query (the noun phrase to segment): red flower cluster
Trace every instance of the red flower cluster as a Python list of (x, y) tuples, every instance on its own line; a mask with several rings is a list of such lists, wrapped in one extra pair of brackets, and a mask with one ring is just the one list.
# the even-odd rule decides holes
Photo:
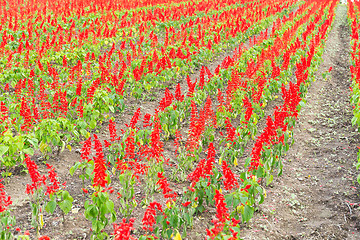
[(167, 200), (167, 202), (172, 201), (176, 202), (177, 193), (175, 192), (170, 188), (169, 189), (170, 184), (168, 183), (166, 178), (163, 174), (163, 172), (158, 172), (157, 176), (158, 176), (159, 179), (157, 183), (155, 184), (159, 185), (159, 189), (161, 189), (164, 196)]
[(253, 110), (252, 104), (251, 103), (247, 96), (245, 96), (243, 100), (244, 107), (246, 108), (245, 116), (245, 120), (248, 121), (250, 120)]
[[(59, 182), (57, 179), (57, 172), (56, 174), (55, 169), (52, 165), (46, 164), (47, 168), (48, 170), (49, 168), (49, 173), (48, 177), (49, 181), (50, 179), (51, 185), (47, 184), (47, 189), (45, 195), (50, 195), (58, 191), (60, 187)], [(65, 182), (64, 185), (63, 183), (64, 187), (65, 187)]]
[[(216, 210), (217, 214), (216, 215), (216, 219), (213, 219), (212, 222), (214, 224), (214, 228), (210, 229), (212, 230), (206, 229), (207, 233), (207, 234), (212, 240), (221, 233), (222, 233), (224, 228), (227, 221), (229, 221), (229, 214), (227, 213), (228, 209), (226, 206), (225, 199), (223, 195), (221, 194), (219, 190), (215, 190), (216, 193), (214, 198), (215, 202)], [(232, 234), (231, 240), (235, 240), (237, 239), (237, 235), (238, 233), (234, 231), (231, 227), (229, 227), (230, 231)], [(230, 226), (236, 226), (240, 221), (233, 219), (232, 218)]]
[(126, 219), (124, 218), (121, 223), (117, 224), (113, 223), (114, 231), (112, 235), (114, 236), (114, 240), (135, 240), (137, 239), (131, 236), (131, 231), (134, 230), (133, 224), (135, 220), (134, 218), (130, 218), (128, 223), (126, 223)]
[(109, 121), (109, 130), (111, 141), (115, 141), (117, 137), (116, 128), (115, 122), (111, 119)]
[(226, 190), (231, 190), (235, 187), (238, 187), (239, 185), (239, 184), (230, 168), (228, 166), (225, 160), (222, 162), (223, 178), (225, 179), (224, 181), (224, 185)]
[(146, 210), (144, 216), (142, 220), (143, 228), (145, 230), (153, 231), (153, 226), (156, 222), (155, 215), (156, 217), (156, 210), (160, 211), (162, 214), (163, 212), (161, 204), (155, 201), (153, 203), (152, 201)]
[(188, 136), (189, 134), (189, 136), (186, 143), (186, 147), (188, 151), (193, 152), (198, 147), (200, 138), (205, 129), (206, 126), (209, 125), (215, 128), (217, 124), (216, 115), (212, 109), (212, 102), (210, 97), (208, 97), (203, 109), (200, 112), (200, 114), (198, 114), (198, 110), (196, 105), (194, 101), (191, 101), (191, 115), (189, 131)]
[(166, 88), (165, 91), (165, 97), (161, 99), (159, 107), (160, 111), (164, 111), (165, 109), (166, 108), (171, 105), (174, 98), (173, 94), (172, 94), (168, 88)]
[(25, 160), (24, 160), (28, 169), (32, 182), (32, 184), (27, 184), (26, 189), (26, 194), (32, 194), (34, 193), (34, 189), (36, 190), (41, 187), (41, 185), (47, 186), (46, 185), (46, 176), (41, 176), (37, 169), (38, 169), (38, 167), (35, 162), (31, 160), (29, 156), (26, 153), (25, 158)]
[(229, 219), (228, 209), (226, 205), (224, 196), (223, 195), (219, 190), (215, 190), (215, 196), (214, 196), (216, 211), (217, 212), (216, 216), (219, 221), (223, 223)]
[(91, 135), (84, 143), (84, 144), (81, 150), (81, 159), (85, 161), (89, 161), (89, 157), (91, 150), (92, 144)]
[(7, 210), (7, 207), (12, 204), (11, 198), (10, 196), (6, 196), (6, 193), (4, 189), (5, 188), (3, 184), (1, 183), (3, 180), (4, 179), (0, 179), (0, 213), (1, 213)]
[(150, 152), (150, 157), (155, 158), (158, 162), (161, 155), (162, 156), (163, 147), (163, 143), (160, 139), (160, 135), (161, 127), (160, 120), (157, 114), (155, 114), (154, 125), (153, 131), (152, 132), (150, 136), (150, 147), (151, 145)]
[(130, 121), (130, 125), (126, 124), (125, 125), (130, 128), (135, 129), (135, 127), (140, 117), (141, 112), (139, 111), (141, 111), (139, 107), (134, 114), (131, 120)]
[(176, 87), (175, 94), (175, 99), (179, 101), (180, 102), (182, 102), (184, 100), (184, 96), (181, 92), (181, 87), (179, 82)]
[(104, 156), (101, 143), (96, 134), (94, 134), (94, 143), (95, 147), (96, 155), (94, 158), (94, 169), (93, 171), (94, 175), (93, 184), (94, 186), (98, 186), (105, 187), (108, 181), (107, 180), (106, 168)]
[(200, 160), (200, 161), (197, 166), (192, 173), (189, 174), (187, 178), (192, 182), (192, 186), (194, 186), (200, 179), (201, 178), (205, 178), (209, 180), (210, 180), (210, 176), (213, 175), (213, 172), (212, 172), (214, 165), (213, 166), (215, 159), (215, 149), (212, 142), (209, 145), (207, 158), (206, 160), (204, 159)]

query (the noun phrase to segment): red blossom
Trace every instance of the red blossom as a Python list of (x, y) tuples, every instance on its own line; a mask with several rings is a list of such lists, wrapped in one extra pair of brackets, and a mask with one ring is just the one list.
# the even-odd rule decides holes
[(121, 223), (117, 224), (113, 223), (114, 231), (112, 235), (114, 236), (114, 240), (134, 240), (137, 238), (132, 237), (130, 232), (134, 230), (133, 224), (135, 220), (134, 218), (130, 218), (128, 223), (127, 223), (125, 218), (123, 218)]
[[(159, 179), (157, 183), (155, 184), (159, 185), (159, 189), (161, 189), (163, 194), (165, 198), (172, 201), (176, 201), (177, 194), (170, 188), (169, 189), (170, 184), (168, 183), (166, 178), (163, 174), (163, 172), (158, 172), (157, 176), (158, 176)], [(174, 193), (171, 193), (172, 192)]]
[(42, 236), (37, 240), (51, 240), (50, 237), (46, 236)]
[(180, 203), (185, 207), (188, 207), (191, 203), (191, 201), (188, 201), (184, 203)]
[(26, 194), (32, 194), (34, 193), (34, 189), (36, 190), (40, 188), (42, 184), (43, 185), (46, 186), (46, 178), (45, 176), (41, 176), (37, 169), (38, 169), (38, 167), (35, 162), (31, 160), (29, 156), (26, 153), (24, 162), (25, 162), (29, 172), (32, 182), (32, 184), (27, 184), (26, 189)]
[(109, 121), (109, 130), (111, 141), (115, 141), (115, 140), (117, 136), (115, 123), (111, 118)]
[(226, 205), (224, 196), (223, 195), (219, 190), (215, 190), (215, 196), (214, 196), (216, 211), (217, 212), (216, 216), (219, 221), (223, 223), (229, 219), (228, 209)]
[(92, 143), (91, 144), (92, 139), (91, 141), (91, 135), (84, 143), (84, 144), (81, 150), (81, 159), (85, 161), (89, 161), (89, 156), (91, 151), (91, 147)]
[(152, 126), (152, 123), (150, 123), (151, 114), (147, 113), (144, 115), (143, 124), (143, 126), (144, 128), (150, 126)]
[(94, 143), (95, 147), (96, 155), (94, 158), (94, 169), (93, 171), (94, 175), (93, 184), (94, 186), (98, 186), (105, 187), (108, 181), (107, 180), (106, 168), (104, 156), (101, 143), (96, 134), (94, 134)]
[(238, 181), (236, 180), (234, 175), (230, 168), (228, 166), (225, 160), (222, 162), (223, 178), (225, 179), (224, 181), (224, 185), (226, 190), (231, 190), (235, 187), (238, 187), (239, 185)]
[(175, 99), (179, 101), (180, 102), (182, 102), (184, 100), (184, 96), (181, 92), (181, 87), (179, 82), (176, 87), (175, 94)]
[(138, 108), (135, 112), (131, 120), (130, 121), (130, 125), (126, 124), (125, 125), (130, 128), (135, 129), (135, 125), (136, 125), (139, 119), (141, 113), (140, 112), (140, 108)]
[(51, 185), (49, 184), (46, 185), (47, 189), (45, 195), (50, 195), (57, 192), (60, 188), (59, 181), (57, 179), (57, 172), (56, 174), (55, 169), (52, 165), (46, 164), (47, 168), (48, 170), (49, 168), (49, 173), (48, 178), (50, 181)]
[(144, 216), (142, 220), (143, 228), (145, 230), (153, 231), (153, 226), (156, 222), (155, 215), (156, 217), (156, 210), (161, 211), (159, 212), (163, 213), (163, 211), (160, 203), (159, 203), (155, 201), (153, 203), (152, 201), (146, 210)]
[(150, 136), (150, 147), (151, 145), (150, 152), (150, 157), (152, 158), (156, 158), (154, 159), (159, 160), (160, 156), (162, 156), (163, 147), (163, 143), (160, 139), (160, 135), (161, 127), (160, 120), (157, 114), (156, 113), (154, 121), (154, 125), (153, 130)]
[(6, 196), (6, 193), (4, 189), (5, 188), (3, 184), (1, 183), (3, 180), (4, 179), (0, 179), (0, 213), (1, 213), (7, 210), (7, 207), (12, 204), (11, 198), (10, 196)]

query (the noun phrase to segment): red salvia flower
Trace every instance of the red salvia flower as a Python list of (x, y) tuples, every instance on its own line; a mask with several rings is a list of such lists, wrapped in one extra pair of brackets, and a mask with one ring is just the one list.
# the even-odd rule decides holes
[(209, 144), (207, 156), (206, 163), (204, 167), (204, 175), (210, 176), (214, 173), (212, 172), (215, 160), (215, 154), (216, 156), (215, 148), (212, 142), (210, 143)]
[(125, 221), (128, 221), (124, 218), (121, 223), (117, 224), (114, 223), (113, 228), (114, 226), (114, 232), (112, 235), (114, 236), (114, 240), (136, 240), (136, 238), (132, 237), (130, 232), (134, 230), (133, 224), (135, 220), (135, 218), (130, 218), (128, 223)]
[(51, 240), (50, 237), (49, 237), (45, 235), (46, 236), (42, 236), (37, 240)]
[(67, 67), (67, 59), (65, 55), (63, 58), (63, 66), (64, 68)]
[(180, 203), (185, 207), (188, 207), (191, 203), (191, 201), (188, 201), (184, 203)]
[(125, 143), (126, 145), (125, 150), (125, 154), (124, 158), (134, 159), (135, 157), (135, 144), (134, 133), (135, 132), (131, 131), (129, 136), (126, 138)]
[(214, 240), (216, 236), (217, 236), (222, 232), (225, 225), (225, 224), (221, 222), (217, 219), (213, 219), (211, 222), (214, 224), (214, 228), (210, 229), (212, 230), (206, 229), (206, 231), (208, 236), (213, 240)]
[(106, 168), (104, 156), (101, 143), (96, 134), (94, 134), (94, 147), (96, 152), (96, 156), (94, 158), (94, 169), (93, 171), (94, 175), (93, 184), (94, 186), (98, 186), (105, 187), (108, 181), (107, 180)]
[(80, 77), (78, 81), (76, 91), (76, 95), (81, 96), (82, 94), (82, 78)]
[(186, 177), (192, 182), (192, 186), (193, 186), (201, 179), (199, 178), (205, 177), (204, 170), (205, 162), (206, 164), (205, 159), (201, 159), (197, 166), (192, 173), (191, 173)]
[(85, 161), (89, 161), (89, 157), (91, 150), (91, 143), (92, 145), (91, 135), (84, 143), (84, 144), (81, 150), (81, 159)]
[(229, 220), (228, 208), (227, 208), (223, 194), (221, 194), (219, 190), (215, 190), (215, 196), (214, 196), (216, 211), (217, 212), (216, 216), (219, 221), (223, 223), (228, 220)]
[(190, 78), (188, 75), (187, 77), (186, 81), (187, 79), (188, 89), (189, 87), (187, 95), (189, 97), (193, 97), (194, 92), (197, 81), (197, 80), (193, 83), (192, 83)]
[(55, 169), (52, 165), (46, 164), (47, 168), (48, 170), (49, 168), (49, 173), (48, 177), (49, 181), (50, 179), (51, 185), (47, 184), (47, 189), (45, 194), (48, 195), (50, 195), (58, 191), (60, 187), (59, 182), (57, 179), (57, 172), (56, 174)]
[(12, 203), (11, 198), (10, 196), (6, 196), (6, 193), (4, 189), (5, 188), (3, 184), (1, 183), (3, 180), (4, 179), (0, 179), (0, 213), (5, 212), (3, 211), (7, 211), (7, 207), (11, 205)]
[(227, 142), (230, 142), (235, 144), (236, 136), (235, 137), (236, 133), (236, 128), (231, 125), (229, 118), (226, 118), (225, 123), (226, 124), (227, 138), (226, 137)]
[(245, 120), (248, 121), (250, 120), (253, 110), (252, 104), (251, 103), (247, 96), (245, 96), (243, 100), (244, 107), (246, 108), (245, 116)]
[(162, 154), (163, 148), (163, 143), (160, 139), (160, 134), (161, 128), (160, 119), (159, 119), (157, 114), (156, 113), (154, 121), (154, 125), (153, 130), (150, 136), (150, 147), (151, 145), (150, 152), (150, 157), (155, 158), (156, 160), (160, 160), (159, 159)]
[(111, 141), (115, 141), (115, 140), (117, 136), (115, 123), (111, 118), (109, 121), (109, 130)]
[(176, 87), (175, 94), (175, 99), (179, 101), (180, 102), (182, 102), (184, 100), (184, 96), (181, 92), (181, 87), (179, 82)]
[(147, 113), (144, 115), (143, 124), (143, 126), (144, 128), (150, 126), (152, 126), (152, 123), (150, 123), (151, 114)]
[(140, 108), (138, 108), (134, 114), (131, 120), (130, 121), (130, 125), (125, 124), (126, 126), (130, 128), (135, 129), (135, 125), (136, 125), (139, 119), (140, 115)]
[(158, 172), (157, 176), (158, 176), (159, 179), (157, 183), (155, 184), (159, 185), (159, 189), (161, 189), (164, 196), (169, 201), (176, 201), (177, 194), (170, 188), (169, 189), (170, 184), (168, 183), (166, 178), (163, 174), (163, 172)]
[(25, 131), (29, 131), (32, 125), (32, 116), (31, 111), (27, 103), (27, 102), (23, 96), (21, 103), (20, 114), (20, 116), (22, 116), (24, 120), (24, 122), (21, 127), (21, 130)]
[(27, 184), (26, 189), (26, 194), (32, 194), (34, 193), (34, 189), (36, 190), (43, 185), (45, 186), (46, 184), (46, 178), (45, 176), (41, 176), (37, 169), (38, 169), (38, 167), (35, 162), (31, 160), (29, 156), (26, 154), (25, 153), (25, 158), (24, 162), (25, 162), (29, 172), (32, 182), (32, 184)]
[(234, 175), (230, 168), (228, 166), (225, 160), (222, 163), (223, 176), (224, 180), (224, 185), (226, 190), (231, 190), (235, 187), (238, 187), (239, 185), (238, 181), (236, 180)]
[(168, 88), (166, 88), (165, 91), (165, 96), (160, 102), (159, 110), (164, 111), (166, 107), (170, 106), (174, 98), (173, 94), (172, 94)]
[(159, 212), (163, 213), (163, 211), (160, 203), (159, 203), (155, 201), (153, 203), (152, 201), (146, 210), (144, 216), (142, 220), (143, 228), (145, 230), (153, 231), (153, 226), (156, 222), (155, 215), (156, 217), (156, 210), (161, 211)]

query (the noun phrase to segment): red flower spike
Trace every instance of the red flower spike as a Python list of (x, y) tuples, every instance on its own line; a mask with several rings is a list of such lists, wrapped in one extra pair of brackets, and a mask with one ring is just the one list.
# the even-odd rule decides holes
[(180, 102), (182, 102), (184, 100), (184, 96), (181, 92), (181, 87), (179, 82), (176, 87), (175, 94), (175, 99), (179, 101)]
[(6, 193), (4, 189), (5, 188), (3, 184), (1, 183), (3, 179), (0, 179), (0, 213), (5, 212), (3, 211), (7, 211), (7, 207), (11, 205), (12, 203), (10, 196), (6, 196)]
[(224, 181), (224, 185), (226, 190), (232, 190), (234, 188), (239, 186), (239, 184), (230, 168), (228, 166), (225, 160), (222, 162), (223, 178), (225, 179)]
[(121, 223), (117, 224), (114, 223), (113, 228), (114, 226), (114, 231), (112, 235), (114, 236), (114, 240), (136, 240), (136, 238), (132, 237), (130, 232), (134, 230), (133, 224), (135, 220), (134, 218), (130, 218), (128, 223), (126, 223), (126, 219), (124, 218)]
[(155, 201), (153, 203), (152, 201), (146, 210), (144, 216), (142, 220), (143, 228), (144, 230), (153, 231), (153, 226), (156, 222), (155, 215), (156, 217), (156, 210), (161, 211), (159, 212), (163, 213), (163, 210), (160, 203), (159, 203)]
[(89, 161), (89, 157), (91, 150), (91, 135), (84, 143), (84, 144), (81, 150), (81, 159), (85, 161)]
[(41, 176), (37, 169), (38, 169), (38, 167), (35, 162), (31, 160), (29, 156), (26, 153), (25, 155), (25, 159), (24, 161), (28, 169), (32, 182), (32, 184), (27, 184), (26, 189), (26, 194), (32, 194), (34, 193), (34, 189), (37, 190), (42, 185), (46, 186), (46, 178), (45, 176)]
[(114, 121), (111, 118), (109, 121), (109, 129), (110, 137), (111, 141), (115, 141), (115, 140), (117, 137), (116, 129), (116, 125)]
[(94, 169), (93, 171), (94, 175), (93, 184), (94, 186), (98, 186), (105, 187), (105, 186), (107, 183), (106, 177), (107, 178), (105, 161), (101, 143), (96, 134), (94, 134), (94, 143), (95, 147), (96, 155), (94, 158)]

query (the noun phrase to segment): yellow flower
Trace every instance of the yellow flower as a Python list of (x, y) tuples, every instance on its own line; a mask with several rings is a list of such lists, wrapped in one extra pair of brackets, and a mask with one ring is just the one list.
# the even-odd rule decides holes
[(182, 240), (181, 236), (178, 231), (173, 239), (174, 240)]

